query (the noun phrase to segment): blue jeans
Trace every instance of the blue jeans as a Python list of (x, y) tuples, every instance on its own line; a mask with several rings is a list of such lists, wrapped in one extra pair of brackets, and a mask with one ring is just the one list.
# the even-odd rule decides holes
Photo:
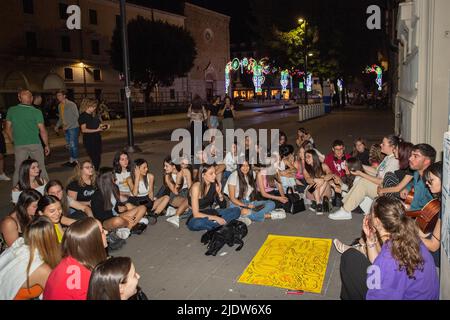
[[(192, 231), (211, 230), (219, 226), (217, 222), (209, 220), (208, 218), (194, 218), (193, 216), (187, 224), (188, 228)], [(223, 219), (228, 223), (233, 220), (240, 218), (240, 208), (230, 208), (232, 207), (224, 209), (217, 209), (218, 212)], [(189, 210), (189, 214), (193, 214), (191, 210)]]
[(70, 158), (71, 162), (76, 161), (78, 158), (78, 147), (79, 127), (65, 130), (65, 138), (67, 143), (69, 147)]
[[(251, 204), (255, 206), (259, 206), (263, 205), (265, 206), (261, 210), (256, 212), (252, 210), (250, 214), (245, 216), (246, 217), (253, 221), (261, 222), (265, 220), (265, 215), (269, 213), (274, 210), (276, 205), (273, 201), (269, 200), (259, 201), (254, 201), (244, 200), (240, 202), (242, 202), (247, 205)], [(236, 205), (231, 202), (229, 207), (237, 207)]]

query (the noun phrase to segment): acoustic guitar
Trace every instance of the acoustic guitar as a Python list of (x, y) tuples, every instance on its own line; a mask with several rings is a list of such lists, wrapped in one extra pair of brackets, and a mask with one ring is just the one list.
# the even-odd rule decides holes
[(433, 199), (424, 206), (421, 210), (411, 211), (407, 211), (406, 214), (409, 217), (416, 219), (416, 223), (422, 232), (426, 234), (433, 231), (437, 222), (439, 218), (439, 213), (441, 209), (441, 203), (439, 199)]

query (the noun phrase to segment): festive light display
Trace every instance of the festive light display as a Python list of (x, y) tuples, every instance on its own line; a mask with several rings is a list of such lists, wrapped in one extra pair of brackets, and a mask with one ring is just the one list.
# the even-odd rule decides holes
[(269, 73), (270, 72), (270, 68), (268, 64), (268, 59), (266, 58), (261, 59), (260, 61), (256, 61), (255, 59), (251, 58), (247, 67), (248, 70), (252, 73), (253, 73), (253, 83), (255, 87), (255, 92), (257, 93), (261, 93), (262, 91), (262, 85), (265, 81), (265, 77), (264, 75)]
[(378, 90), (381, 91), (382, 91), (382, 81), (383, 69), (379, 66), (375, 64), (370, 67), (369, 66), (366, 68), (365, 73), (371, 74), (369, 73), (375, 73), (377, 76), (376, 82), (378, 86)]
[(312, 90), (312, 74), (308, 72), (308, 74), (306, 80), (306, 86), (307, 92), (311, 92)]
[(285, 70), (281, 71), (281, 78), (280, 83), (282, 87), (282, 91), (285, 92), (289, 83), (289, 72), (288, 70)]
[(225, 68), (225, 91), (226, 95), (229, 95), (231, 79), (230, 78), (230, 73), (232, 69), (232, 63), (230, 62), (228, 62)]
[(338, 91), (341, 92), (343, 91), (343, 85), (344, 83), (342, 79), (338, 79), (337, 81)]

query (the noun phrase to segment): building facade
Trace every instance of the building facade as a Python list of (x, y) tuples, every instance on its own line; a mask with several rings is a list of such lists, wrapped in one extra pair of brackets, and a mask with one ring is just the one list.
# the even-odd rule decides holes
[(448, 16), (450, 9), (450, 0), (408, 0), (399, 4), (397, 35), (399, 41), (398, 64), (398, 90), (395, 107), (396, 115), (396, 131), (406, 140), (415, 143), (429, 143), (437, 149), (440, 159), (443, 146), (443, 137), (448, 128), (449, 98), (450, 44), (450, 20)]
[[(115, 27), (120, 21), (119, 1), (115, 0), (2, 0), (0, 6), (0, 110), (4, 110), (9, 106), (17, 103), (17, 88), (26, 88), (49, 97), (58, 89), (66, 89), (77, 101), (85, 96), (104, 100), (108, 102), (119, 102), (123, 100), (123, 84), (118, 73), (110, 64), (110, 44)], [(188, 101), (194, 92), (204, 98), (211, 94), (223, 94), (222, 85), (216, 81), (224, 81), (217, 75), (221, 74), (229, 57), (229, 17), (186, 3), (185, 16), (127, 3), (127, 21), (134, 19), (139, 15), (149, 19), (159, 20), (185, 28), (190, 31), (197, 45), (197, 58), (191, 71), (185, 78), (177, 78), (171, 87), (160, 87), (152, 93), (155, 99), (166, 102), (175, 101)], [(81, 30), (70, 30), (66, 27), (67, 7), (74, 4), (81, 8)], [(143, 93), (139, 90), (133, 90), (133, 102), (143, 102)]]

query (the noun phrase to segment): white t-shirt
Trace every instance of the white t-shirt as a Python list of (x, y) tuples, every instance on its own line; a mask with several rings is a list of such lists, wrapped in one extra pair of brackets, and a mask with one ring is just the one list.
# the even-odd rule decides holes
[[(224, 193), (229, 196), (229, 187), (227, 186), (231, 185), (235, 186), (235, 198), (237, 199), (239, 196), (239, 191), (240, 191), (239, 187), (239, 183), (238, 172), (234, 171), (229, 177), (224, 188)], [(243, 200), (250, 200), (250, 196), (252, 193), (254, 189), (249, 185), (248, 185), (246, 195), (245, 193), (244, 199), (240, 199)], [(255, 174), (253, 171), (253, 176), (255, 179)], [(248, 184), (248, 180), (248, 179), (246, 176), (246, 180)]]
[(128, 172), (116, 173), (115, 172), (116, 182), (117, 186), (118, 186), (121, 193), (131, 193), (131, 191), (126, 181), (129, 176), (130, 178), (130, 172), (126, 171)]
[(233, 156), (231, 152), (228, 152), (225, 157), (224, 162), (226, 166), (226, 171), (231, 172), (235, 171), (237, 168), (237, 157)]
[(379, 178), (384, 179), (385, 174), (388, 172), (394, 172), (398, 170), (399, 170), (399, 160), (395, 158), (393, 154), (389, 156), (386, 156), (377, 169), (377, 175), (375, 175)]

